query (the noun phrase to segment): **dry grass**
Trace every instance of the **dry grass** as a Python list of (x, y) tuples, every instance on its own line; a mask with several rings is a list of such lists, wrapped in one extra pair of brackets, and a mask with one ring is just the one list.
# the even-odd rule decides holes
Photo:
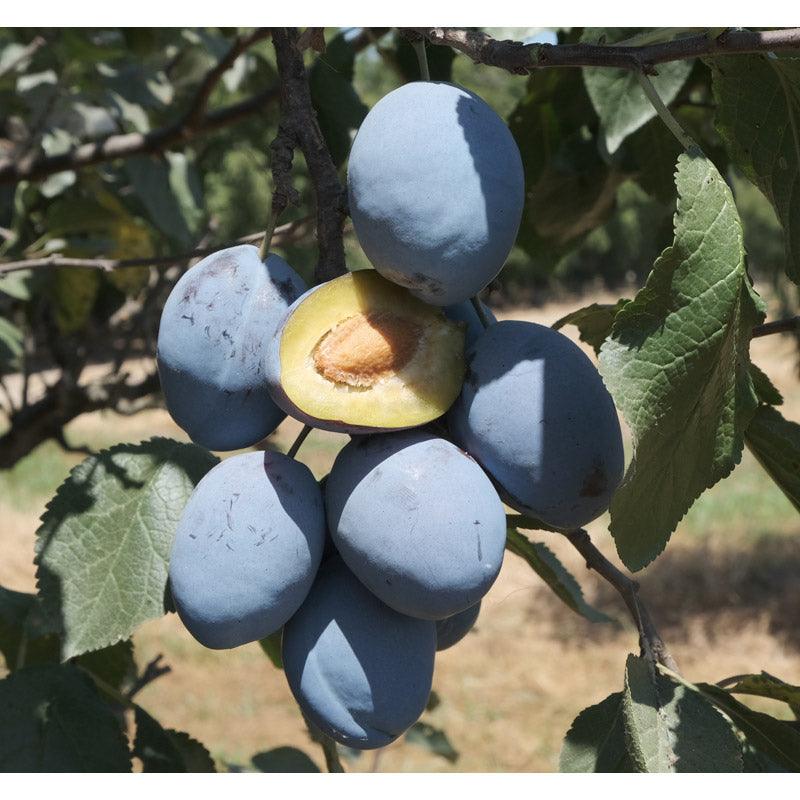
[[(556, 769), (561, 740), (577, 712), (621, 687), (625, 655), (638, 649), (635, 635), (614, 592), (585, 569), (565, 540), (543, 533), (533, 535), (551, 546), (578, 577), (590, 601), (620, 620), (621, 626), (592, 625), (568, 610), (517, 557), (508, 554), (499, 579), (485, 600), (477, 629), (456, 647), (438, 656), (434, 685), (443, 703), (424, 718), (445, 730), (461, 756), (456, 765), (402, 740), (381, 753), (377, 765), (383, 771), (547, 771)], [(748, 455), (733, 476), (707, 494), (680, 527), (666, 553), (640, 575), (643, 595), (684, 673), (691, 679), (715, 681), (732, 674), (765, 669), (793, 683), (800, 683), (800, 635), (797, 623), (800, 606), (800, 556), (797, 517)], [(208, 746), (219, 762), (246, 765), (254, 753), (287, 744), (303, 748), (321, 765), (320, 752), (310, 742), (283, 675), (272, 667), (256, 644), (223, 653), (204, 649), (189, 636), (174, 615), (144, 625), (134, 637), (139, 664), (162, 652), (174, 670), (143, 690), (138, 701), (166, 725), (190, 732)], [(32, 559), (34, 531), (50, 490), (81, 457), (64, 455), (56, 447), (37, 453), (1, 486), (2, 551), (0, 585), (30, 591), (35, 587)], [(125, 420), (106, 413), (88, 415), (69, 426), (70, 441), (99, 446), (163, 435), (186, 439), (163, 411), (150, 411)], [(753, 357), (785, 393), (787, 417), (800, 419), (800, 401), (794, 373), (796, 356), (788, 337), (770, 337), (753, 343)], [(325, 473), (345, 437), (315, 431), (299, 454), (319, 477)], [(500, 317), (528, 318), (548, 324), (578, 304), (510, 311)], [(615, 551), (601, 519), (589, 528), (596, 542), (610, 558)], [(285, 449), (301, 427), (290, 420), (282, 425), (274, 443)], [(365, 754), (347, 764), (350, 770), (365, 771), (376, 767), (375, 755)]]

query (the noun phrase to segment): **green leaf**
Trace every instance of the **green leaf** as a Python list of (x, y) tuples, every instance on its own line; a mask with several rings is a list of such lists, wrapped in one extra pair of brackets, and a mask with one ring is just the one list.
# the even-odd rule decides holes
[(532, 542), (515, 530), (508, 528), (506, 548), (523, 558), (565, 604), (574, 611), (592, 622), (613, 622), (611, 618), (589, 605), (584, 599), (582, 590), (576, 580), (566, 569), (551, 550), (541, 543)]
[(714, 98), (717, 106), (716, 126), (733, 161), (766, 196), (774, 207), (785, 232), (786, 272), (793, 281), (800, 282), (800, 59), (761, 54), (715, 57), (707, 59), (712, 72)]
[(759, 674), (741, 675), (734, 684), (725, 686), (725, 690), (730, 693), (747, 694), (782, 701), (792, 706), (800, 706), (800, 686), (789, 684), (763, 671)]
[(509, 117), (509, 127), (520, 149), (525, 173), (526, 201), (517, 243), (531, 257), (548, 264), (554, 264), (566, 245), (605, 221), (613, 211), (616, 190), (625, 177), (620, 171), (610, 168), (601, 158), (595, 137), (586, 124), (594, 115), (579, 70), (542, 70), (534, 73), (528, 81), (526, 93)]
[[(583, 73), (586, 88), (600, 121), (608, 153), (615, 153), (627, 136), (636, 131), (656, 115), (656, 110), (641, 87), (634, 70), (585, 67)], [(659, 64), (657, 75), (651, 77), (652, 84), (666, 106), (674, 100), (691, 72), (693, 62), (688, 60)], [(586, 28), (580, 41), (587, 43), (597, 43), (602, 36), (609, 43), (623, 39), (635, 33), (636, 29)]]
[(640, 570), (662, 551), (679, 521), (700, 493), (730, 473), (742, 456), (745, 429), (759, 404), (749, 374), (749, 343), (753, 326), (764, 319), (763, 303), (752, 288), (745, 267), (741, 225), (728, 187), (712, 164), (702, 154), (680, 155), (676, 179), (679, 196), (673, 244), (659, 256), (643, 289), (617, 313), (610, 338), (601, 346), (600, 372), (634, 436), (634, 458), (611, 504), (611, 529), (620, 557), (629, 569)]
[(734, 698), (726, 691), (711, 684), (699, 683), (696, 688), (726, 714), (752, 745), (778, 764), (792, 771), (800, 771), (800, 733), (790, 723), (776, 719), (766, 714), (752, 710)]
[(762, 466), (795, 507), (800, 512), (800, 424), (787, 420), (772, 406), (760, 406), (750, 422), (746, 432), (746, 442), (750, 450)]
[(141, 759), (144, 772), (175, 773), (201, 772), (205, 773), (216, 772), (215, 765), (207, 749), (199, 742), (183, 732), (163, 728), (161, 724), (137, 705), (135, 709), (136, 733), (134, 742), (133, 755)]
[(34, 279), (34, 270), (22, 270), (11, 273), (6, 273), (0, 277), (0, 293), (3, 293), (15, 299), (25, 301), (30, 300), (32, 295), (31, 286)]
[(0, 682), (0, 712), (4, 734), (0, 739), (0, 772), (131, 772), (131, 766), (129, 750), (115, 713), (100, 697), (90, 679), (73, 665), (31, 667), (17, 671)]
[(263, 639), (258, 641), (263, 651), (277, 669), (283, 669), (282, 654), (282, 634), (283, 628)]
[(257, 770), (263, 773), (319, 773), (320, 770), (311, 758), (304, 752), (294, 747), (284, 746), (256, 754), (252, 757), (251, 762)]
[(649, 266), (672, 238), (671, 209), (648, 195), (638, 184), (631, 180), (626, 180), (616, 189), (614, 209), (609, 218), (590, 231), (577, 245), (558, 259), (552, 275), (566, 283), (581, 284), (595, 282), (599, 279), (611, 283), (629, 282), (631, 274), (643, 280)]
[(0, 317), (0, 375), (12, 370), (16, 371), (19, 366), (19, 362), (23, 349), (23, 334), (21, 330), (7, 319)]
[(594, 303), (570, 313), (553, 323), (551, 327), (557, 330), (568, 324), (575, 325), (579, 330), (579, 338), (594, 348), (595, 352), (599, 354), (601, 346), (610, 333), (617, 312), (630, 301), (624, 298), (619, 300), (614, 304), (606, 304)]
[(778, 764), (753, 746), (749, 742), (745, 740), (743, 747), (743, 757), (744, 767), (743, 771), (747, 773), (785, 773), (790, 771)]
[(614, 773), (635, 771), (628, 755), (623, 722), (622, 705), (623, 693), (618, 692), (610, 695), (600, 703), (584, 709), (575, 719), (565, 738), (560, 755), (559, 770), (565, 773)]
[(47, 626), (42, 618), (40, 605), (36, 596), (32, 594), (19, 592), (0, 587), (0, 652), (4, 656), (7, 669), (13, 672), (17, 667), (59, 663), (59, 642), (57, 634)]
[(731, 726), (715, 708), (697, 693), (655, 671), (652, 665), (645, 658), (629, 655), (627, 660), (623, 701), (623, 715), (628, 751), (637, 770), (641, 772), (741, 772), (743, 767), (741, 746)]
[(137, 673), (137, 666), (135, 661), (133, 644), (131, 640), (124, 640), (108, 647), (81, 655), (75, 661), (94, 676), (116, 689), (120, 689), (126, 684), (134, 680)]
[(140, 623), (162, 616), (169, 555), (177, 523), (194, 486), (218, 460), (200, 447), (159, 437), (140, 444), (121, 444), (89, 458), (73, 469), (48, 505), (37, 534), (36, 555), (38, 588), (49, 620), (63, 630), (62, 655), (64, 659), (126, 640)]
[(51, 298), (55, 308), (55, 318), (60, 331), (65, 334), (74, 333), (83, 329), (89, 318), (99, 291), (101, 277), (99, 271), (86, 269), (65, 269), (57, 269), (50, 277), (51, 281), (49, 286)]
[(350, 39), (340, 33), (329, 42), (325, 52), (316, 59), (310, 71), (309, 80), (312, 102), (316, 111), (320, 127), (336, 166), (340, 166), (346, 159), (349, 153), (353, 136), (368, 112), (367, 106), (362, 102), (353, 86), (355, 52)]
[(450, 763), (457, 763), (460, 754), (451, 744), (445, 732), (425, 722), (418, 721), (407, 731), (404, 738), (406, 742), (423, 747), (433, 753), (442, 757)]
[(170, 153), (170, 158), (163, 156), (135, 156), (125, 161), (125, 169), (130, 179), (136, 196), (146, 211), (151, 222), (170, 240), (179, 246), (186, 248), (191, 246), (199, 217), (194, 181), (190, 179), (185, 157)]
[(756, 393), (760, 402), (770, 405), (777, 406), (783, 404), (783, 398), (780, 392), (774, 385), (766, 374), (756, 365), (752, 363), (750, 365), (750, 375), (753, 382)]

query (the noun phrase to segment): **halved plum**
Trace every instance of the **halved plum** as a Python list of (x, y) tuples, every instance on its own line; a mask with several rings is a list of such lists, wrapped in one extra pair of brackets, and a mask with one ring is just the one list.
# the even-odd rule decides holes
[(428, 305), (372, 270), (363, 270), (340, 277), (307, 291), (291, 305), (270, 346), (266, 367), (272, 398), (287, 414), (317, 428), (348, 433), (367, 433), (416, 427), (443, 415), (459, 395), (465, 374), (464, 325), (448, 320), (440, 309)]

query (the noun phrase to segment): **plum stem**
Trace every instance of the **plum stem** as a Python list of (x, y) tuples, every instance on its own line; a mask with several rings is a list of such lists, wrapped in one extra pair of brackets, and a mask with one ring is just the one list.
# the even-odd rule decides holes
[(313, 429), (310, 425), (305, 425), (291, 446), (287, 454), (290, 458), (294, 458), (305, 440)]
[(648, 610), (639, 597), (639, 583), (626, 575), (609, 561), (592, 542), (585, 528), (564, 532), (565, 536), (573, 546), (583, 557), (588, 569), (592, 569), (613, 586), (623, 599), (637, 627), (639, 634), (641, 650), (651, 663), (659, 663), (679, 674), (678, 666), (666, 647), (653, 622)]
[(425, 81), (430, 81), (430, 75), (426, 49), (426, 41), (424, 38), (420, 38), (412, 43), (417, 56), (422, 80)]
[(335, 741), (321, 731), (309, 718), (301, 709), (301, 712), (312, 740), (321, 746), (325, 759), (327, 769), (329, 773), (344, 773), (345, 771), (341, 763), (337, 747)]
[(491, 323), (486, 314), (478, 295), (471, 297), (470, 300), (483, 327), (485, 329), (489, 327)]
[(270, 245), (273, 237), (277, 222), (278, 215), (274, 213), (274, 209), (271, 209), (269, 213), (267, 223), (261, 245), (259, 251), (259, 256), (262, 261), (266, 261), (269, 254)]

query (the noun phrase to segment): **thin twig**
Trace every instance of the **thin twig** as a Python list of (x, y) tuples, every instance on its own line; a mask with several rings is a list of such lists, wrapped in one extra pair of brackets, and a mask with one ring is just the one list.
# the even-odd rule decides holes
[(304, 425), (304, 426), (300, 433), (286, 454), (291, 458), (295, 458), (300, 448), (305, 440), (312, 431), (314, 429), (309, 425)]
[(236, 60), (255, 44), (269, 37), (270, 33), (269, 28), (259, 28), (246, 36), (238, 36), (232, 43), (225, 56), (221, 58), (217, 64), (207, 72), (194, 96), (191, 104), (184, 114), (182, 121), (182, 127), (188, 127), (190, 131), (202, 123), (210, 96), (225, 73), (232, 67)]
[[(222, 243), (211, 247), (202, 247), (183, 253), (172, 255), (142, 258), (120, 259), (97, 258), (93, 259), (82, 259), (63, 256), (56, 253), (43, 257), (0, 263), (0, 281), (3, 275), (23, 270), (41, 268), (59, 268), (63, 267), (98, 270), (108, 272), (119, 269), (150, 266), (155, 267), (168, 267), (208, 255), (223, 249), (241, 244), (254, 244), (263, 238), (264, 234), (260, 232), (245, 236), (231, 242)], [(305, 217), (275, 228), (271, 245), (280, 247), (303, 238), (309, 234), (311, 218)]]
[(323, 752), (326, 764), (326, 768), (329, 773), (344, 773), (345, 771), (341, 763), (336, 743), (316, 726), (301, 709), (302, 714), (312, 740), (321, 746)]
[(414, 28), (433, 44), (449, 46), (465, 54), (476, 63), (502, 68), (514, 74), (527, 74), (536, 69), (556, 66), (571, 67), (591, 66), (630, 69), (652, 74), (657, 64), (720, 54), (795, 51), (800, 49), (800, 28), (787, 28), (768, 31), (726, 30), (715, 39), (701, 35), (641, 46), (602, 45), (586, 43), (553, 45), (536, 43), (527, 45), (513, 41), (499, 41), (484, 32), (453, 28)]
[(785, 319), (777, 320), (759, 325), (754, 327), (752, 333), (752, 337), (755, 338), (778, 333), (796, 333), (800, 332), (800, 316), (795, 316)]
[(738, 683), (744, 679), (750, 677), (748, 674), (741, 674), (739, 675), (734, 675), (717, 682), (716, 685), (721, 688), (725, 688), (728, 686)]
[[(185, 117), (197, 107), (198, 97), (193, 98), (188, 110), (179, 120), (147, 133), (135, 133), (115, 134), (93, 141), (77, 145), (61, 154), (50, 156), (41, 155), (24, 163), (11, 159), (0, 160), (0, 184), (12, 184), (24, 180), (40, 180), (59, 172), (78, 169), (136, 155), (162, 152), (170, 147), (182, 145), (192, 140), (229, 126), (254, 114), (263, 113), (265, 107), (278, 100), (280, 91), (279, 86), (271, 86), (238, 102), (208, 112), (187, 126)], [(356, 53), (372, 44), (370, 35), (382, 36), (388, 28), (366, 29), (350, 43)]]
[(13, 59), (0, 70), (0, 78), (10, 73), (20, 64), (34, 55), (36, 52), (47, 44), (46, 40), (41, 36), (35, 36), (33, 40), (19, 53), (17, 57)]
[(594, 570), (610, 584), (619, 593), (629, 610), (639, 632), (641, 650), (645, 655), (678, 673), (678, 667), (660, 636), (650, 616), (649, 612), (639, 596), (639, 586), (637, 582), (628, 577), (610, 562), (592, 542), (587, 532), (583, 528), (563, 534), (583, 557), (588, 568)]
[(471, 297), (470, 301), (478, 317), (480, 322), (484, 329), (488, 328), (491, 324), (486, 314), (478, 295)]

